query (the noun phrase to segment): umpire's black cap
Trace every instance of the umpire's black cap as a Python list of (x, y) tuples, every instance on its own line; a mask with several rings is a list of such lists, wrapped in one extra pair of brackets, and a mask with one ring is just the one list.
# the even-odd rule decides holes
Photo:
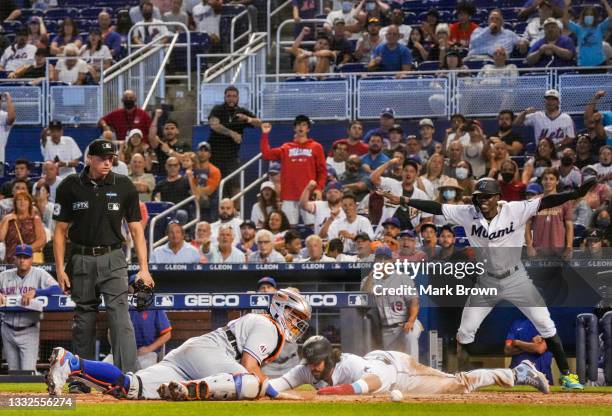
[(88, 153), (89, 155), (96, 156), (117, 155), (117, 150), (115, 145), (111, 142), (107, 140), (103, 139), (96, 139), (90, 143)]
[(499, 184), (496, 179), (490, 178), (482, 178), (476, 182), (475, 187), (473, 194), (485, 194), (489, 195), (502, 194), (500, 189)]

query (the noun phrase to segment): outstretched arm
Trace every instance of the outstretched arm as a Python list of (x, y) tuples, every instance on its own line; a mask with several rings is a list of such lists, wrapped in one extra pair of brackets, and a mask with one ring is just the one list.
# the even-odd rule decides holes
[(391, 204), (398, 205), (402, 205), (416, 208), (424, 212), (435, 215), (443, 215), (442, 208), (442, 204), (434, 201), (414, 199), (402, 196), (398, 196), (393, 194), (389, 191), (377, 191), (378, 194), (388, 199)]
[(341, 384), (341, 385), (325, 387), (318, 390), (318, 395), (355, 395), (372, 393), (381, 388), (382, 384), (379, 376), (374, 374), (365, 374), (362, 378), (351, 384)]
[(572, 200), (581, 198), (585, 196), (588, 192), (597, 182), (597, 178), (589, 178), (575, 191), (559, 193), (550, 195), (543, 197), (540, 203), (539, 211), (561, 205), (566, 202)]

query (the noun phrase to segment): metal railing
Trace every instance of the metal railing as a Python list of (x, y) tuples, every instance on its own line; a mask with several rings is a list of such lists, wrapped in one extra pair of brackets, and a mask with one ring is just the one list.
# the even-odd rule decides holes
[(157, 222), (167, 217), (167, 216), (193, 202), (195, 205), (195, 218), (182, 226), (183, 229), (186, 230), (196, 225), (200, 220), (200, 215), (199, 202), (196, 196), (192, 195), (173, 206), (154, 216), (149, 223), (149, 237), (148, 241), (149, 245), (149, 258), (155, 248), (163, 244), (168, 240), (167, 236), (162, 237), (159, 241), (154, 241), (155, 227)]
[[(224, 189), (227, 182), (233, 178), (239, 175), (240, 179), (240, 192), (232, 197), (231, 200), (234, 201), (240, 198), (240, 212), (243, 218), (247, 218), (244, 209), (244, 198), (245, 194), (262, 182), (266, 180), (268, 174), (262, 175), (262, 154), (259, 153), (247, 162), (243, 164), (236, 170), (229, 175), (223, 178), (220, 183), (218, 193), (220, 199), (222, 199), (224, 194)], [(258, 161), (258, 179), (251, 183), (245, 188), (244, 184), (245, 180), (245, 170)]]
[[(293, 19), (289, 19), (282, 22), (279, 26), (276, 33), (276, 69), (275, 71), (277, 75), (280, 71), (280, 62), (281, 46), (291, 46), (294, 41), (281, 41), (281, 37), (282, 31), (286, 26), (291, 25), (297, 25)], [(325, 23), (327, 19), (302, 19), (299, 24), (318, 23)], [(316, 42), (312, 41), (303, 41), (301, 45), (312, 45)]]
[[(164, 57), (158, 70), (152, 82), (146, 97), (142, 103), (142, 108), (147, 108), (148, 105), (153, 95), (157, 88), (156, 88), (160, 81), (163, 81), (163, 76), (165, 69), (167, 63), (171, 55), (172, 51), (175, 46), (179, 36), (179, 34), (175, 33), (168, 47)], [(166, 95), (163, 93), (162, 98)]]
[[(292, 0), (287, 0), (281, 3), (276, 9), (272, 10), (272, 0), (267, 0), (266, 28), (266, 32), (271, 35), (272, 33), (272, 18), (283, 10), (283, 9), (292, 4)], [(271, 48), (271, 44), (272, 40), (270, 35), (267, 40), (267, 45), (269, 51)]]
[[(233, 53), (238, 42), (244, 38), (249, 36), (252, 32), (253, 25), (247, 8), (232, 18), (230, 25), (230, 53)], [(241, 34), (237, 37), (235, 36), (236, 26), (237, 22), (246, 15), (248, 22), (248, 30)]]

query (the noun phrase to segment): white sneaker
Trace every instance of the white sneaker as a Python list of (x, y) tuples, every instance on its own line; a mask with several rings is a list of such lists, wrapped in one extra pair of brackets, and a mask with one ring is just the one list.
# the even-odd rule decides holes
[(546, 394), (550, 393), (550, 387), (547, 379), (545, 375), (537, 370), (533, 364), (533, 363), (528, 360), (524, 360), (517, 366), (513, 370), (515, 377), (515, 385), (529, 385), (537, 388), (541, 392)]
[(49, 371), (45, 378), (49, 394), (53, 396), (58, 396), (62, 394), (63, 387), (70, 377), (71, 371), (69, 361), (75, 356), (71, 353), (62, 347), (55, 347), (50, 358), (50, 366)]

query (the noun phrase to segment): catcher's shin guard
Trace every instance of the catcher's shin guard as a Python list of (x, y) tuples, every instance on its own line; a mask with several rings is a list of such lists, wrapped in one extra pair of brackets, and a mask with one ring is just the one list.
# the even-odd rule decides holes
[(251, 374), (240, 374), (234, 375), (227, 373), (224, 373), (213, 376), (207, 377), (201, 380), (195, 381), (183, 382), (182, 385), (187, 389), (181, 389), (180, 396), (172, 399), (179, 400), (249, 400), (256, 399), (260, 393), (260, 383), (258, 378)]

